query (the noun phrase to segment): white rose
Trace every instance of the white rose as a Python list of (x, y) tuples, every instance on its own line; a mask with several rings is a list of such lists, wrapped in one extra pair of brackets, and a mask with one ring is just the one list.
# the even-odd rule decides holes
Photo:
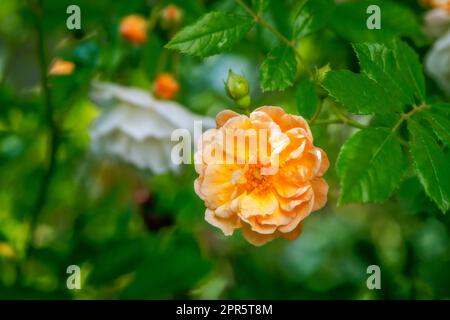
[(140, 89), (130, 88), (108, 83), (93, 82), (89, 97), (94, 103), (103, 109), (101, 114), (92, 125), (90, 132), (93, 152), (116, 156), (124, 161), (135, 165), (141, 169), (149, 169), (156, 173), (162, 173), (169, 170), (176, 171), (177, 167), (171, 160), (171, 150), (174, 144), (171, 140), (171, 134), (175, 129), (182, 128), (189, 130), (193, 137), (194, 121), (202, 120), (203, 130), (215, 126), (214, 119), (194, 114), (176, 102), (156, 100), (149, 92)]
[(450, 95), (450, 31), (434, 43), (433, 47), (427, 56), (425, 60), (425, 65), (427, 72), (448, 95)]
[(438, 8), (426, 12), (425, 19), (424, 31), (427, 35), (433, 38), (437, 38), (441, 36), (447, 32), (450, 28), (450, 14), (448, 11)]

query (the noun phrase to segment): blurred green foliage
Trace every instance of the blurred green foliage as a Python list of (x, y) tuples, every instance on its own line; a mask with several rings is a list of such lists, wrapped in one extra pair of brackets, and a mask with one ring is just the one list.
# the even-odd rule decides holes
[[(120, 19), (129, 14), (140, 14), (148, 18), (159, 5), (175, 4), (183, 10), (183, 25), (188, 25), (207, 12), (219, 10), (242, 12), (232, 0), (135, 0), (119, 1), (55, 0), (35, 1), (1, 0), (0, 5), (0, 298), (27, 299), (199, 298), (262, 299), (409, 299), (450, 298), (450, 217), (441, 213), (429, 199), (410, 168), (396, 195), (383, 204), (338, 206), (339, 186), (335, 169), (336, 158), (342, 144), (355, 129), (340, 125), (314, 126), (315, 144), (326, 150), (332, 165), (326, 177), (330, 185), (328, 206), (307, 219), (302, 236), (295, 241), (277, 240), (261, 248), (252, 247), (237, 233), (228, 239), (203, 220), (204, 206), (193, 191), (194, 169), (186, 165), (180, 174), (153, 175), (108, 158), (100, 158), (91, 154), (89, 147), (89, 125), (99, 112), (88, 99), (89, 84), (94, 78), (150, 90), (156, 74), (169, 71), (178, 77), (182, 89), (177, 99), (193, 111), (212, 116), (231, 105), (222, 87), (229, 68), (245, 74), (250, 81), (253, 105), (281, 105), (289, 112), (297, 113), (295, 89), (306, 73), (300, 65), (294, 87), (286, 91), (262, 94), (259, 88), (257, 74), (264, 57), (278, 40), (260, 26), (255, 26), (245, 40), (230, 52), (202, 60), (163, 49), (174, 33), (163, 29), (157, 21), (145, 46), (133, 47), (121, 39), (118, 31)], [(424, 11), (415, 1), (393, 1), (382, 15), (386, 25), (381, 32), (370, 32), (365, 26), (365, 7), (378, 1), (358, 1), (337, 5), (324, 29), (300, 39), (299, 49), (307, 64), (320, 68), (328, 63), (335, 68), (344, 67), (357, 71), (357, 61), (349, 41), (385, 40), (393, 35), (404, 37), (423, 55), (430, 43), (420, 31), (420, 20)], [(57, 57), (76, 63), (75, 72), (68, 76), (50, 78), (54, 120), (58, 128), (58, 145), (52, 178), (44, 184), (48, 161), (48, 120), (40, 82), (41, 68), (38, 51), (38, 28), (35, 19), (40, 19), (48, 63)], [(295, 10), (296, 0), (259, 1), (266, 17), (284, 36), (293, 34), (289, 17)], [(66, 29), (66, 7), (71, 4), (78, 4), (82, 11), (82, 30), (72, 31)], [(382, 289), (371, 291), (366, 288), (367, 266), (376, 264), (382, 268)], [(69, 290), (66, 286), (68, 265), (80, 265), (82, 272), (82, 290)], [(48, 189), (41, 209), (35, 221), (31, 215), (42, 187)], [(370, 121), (392, 125), (397, 119), (378, 116)], [(441, 94), (432, 81), (427, 78), (427, 90), (437, 96)], [(40, 2), (42, 10), (40, 18), (35, 8)]]

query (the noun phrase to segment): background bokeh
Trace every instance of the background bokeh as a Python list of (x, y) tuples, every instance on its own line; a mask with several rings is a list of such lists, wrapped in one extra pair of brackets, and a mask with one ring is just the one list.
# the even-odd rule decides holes
[[(93, 154), (90, 150), (89, 126), (101, 111), (87, 98), (91, 80), (98, 79), (151, 91), (155, 75), (168, 71), (179, 81), (181, 90), (176, 99), (193, 112), (213, 117), (219, 111), (232, 106), (222, 86), (229, 68), (246, 76), (251, 84), (252, 106), (278, 105), (296, 114), (295, 90), (262, 94), (258, 84), (258, 69), (264, 55), (277, 40), (260, 27), (254, 28), (247, 38), (231, 51), (203, 60), (182, 55), (162, 48), (174, 34), (157, 23), (143, 46), (135, 47), (123, 40), (118, 33), (120, 18), (135, 13), (148, 17), (156, 6), (174, 4), (183, 10), (183, 25), (189, 24), (205, 13), (214, 10), (240, 11), (232, 0), (96, 1), (55, 0), (37, 1), (0, 0), (0, 298), (25, 299), (131, 299), (191, 298), (209, 299), (450, 299), (450, 217), (441, 213), (427, 197), (417, 179), (410, 174), (405, 177), (397, 193), (385, 204), (337, 206), (339, 187), (334, 164), (341, 145), (355, 129), (343, 125), (313, 126), (315, 144), (327, 151), (332, 166), (326, 176), (330, 189), (327, 207), (307, 218), (302, 236), (294, 241), (278, 239), (260, 248), (248, 244), (238, 232), (228, 238), (204, 221), (204, 206), (193, 190), (194, 170), (192, 165), (184, 165), (178, 173), (153, 174), (107, 156)], [(302, 40), (299, 49), (308, 65), (320, 67), (328, 63), (334, 68), (346, 67), (356, 71), (358, 65), (350, 43), (354, 41), (377, 40), (394, 33), (406, 39), (423, 58), (432, 43), (421, 33), (421, 22), (426, 9), (414, 0), (394, 1), (403, 10), (385, 13), (385, 29), (370, 33), (365, 26), (366, 15), (353, 15), (337, 10), (326, 29)], [(74, 62), (77, 68), (72, 75), (51, 78), (50, 82), (58, 142), (54, 165), (48, 175), (48, 138), (50, 134), (43, 93), (40, 86), (42, 65), (38, 51), (39, 29), (44, 39), (48, 64), (56, 57)], [(290, 33), (289, 15), (296, 0), (271, 1), (265, 16), (284, 34)], [(82, 31), (69, 31), (66, 27), (66, 7), (71, 4), (80, 5), (82, 12)], [(82, 278), (82, 290), (68, 290), (66, 284), (68, 265), (80, 265)], [(369, 290), (366, 285), (368, 265), (380, 265), (382, 277), (382, 290)], [(443, 96), (432, 80), (426, 79), (430, 95)], [(354, 7), (364, 7), (367, 2), (355, 1)], [(360, 121), (378, 121), (361, 116)]]

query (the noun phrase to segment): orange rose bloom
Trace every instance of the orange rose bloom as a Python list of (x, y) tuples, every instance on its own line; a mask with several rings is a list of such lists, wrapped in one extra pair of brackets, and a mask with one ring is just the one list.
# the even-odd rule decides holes
[(147, 35), (146, 26), (147, 24), (145, 18), (139, 15), (130, 15), (123, 18), (120, 23), (120, 33), (123, 38), (135, 45), (137, 45), (145, 43), (147, 39)]
[(180, 88), (178, 83), (176, 79), (170, 74), (166, 73), (159, 74), (156, 78), (154, 85), (154, 92), (157, 97), (169, 100), (173, 99), (174, 97), (178, 92)]
[(216, 118), (217, 129), (210, 129), (202, 135), (195, 157), (196, 170), (199, 175), (194, 184), (197, 195), (204, 201), (207, 208), (205, 214), (206, 221), (222, 230), (225, 235), (231, 235), (235, 229), (241, 229), (245, 238), (254, 245), (260, 246), (280, 236), (292, 240), (300, 235), (303, 221), (310, 213), (323, 207), (327, 200), (328, 185), (322, 177), (330, 165), (325, 152), (313, 145), (313, 138), (308, 124), (302, 117), (286, 114), (282, 108), (265, 106), (255, 110), (249, 116), (241, 115), (229, 110), (219, 113)]
[(52, 63), (49, 71), (49, 75), (55, 76), (70, 75), (72, 74), (75, 69), (75, 65), (73, 62), (60, 59), (55, 59)]

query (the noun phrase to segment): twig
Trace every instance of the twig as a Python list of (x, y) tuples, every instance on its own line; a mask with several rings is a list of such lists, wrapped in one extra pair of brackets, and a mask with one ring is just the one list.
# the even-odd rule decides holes
[(363, 129), (368, 128), (368, 126), (360, 123), (352, 119), (345, 114), (340, 111), (332, 102), (330, 105), (332, 109), (332, 110), (335, 114), (342, 122), (343, 123), (356, 128)]
[(395, 132), (401, 125), (401, 124), (415, 114), (415, 113), (423, 111), (425, 109), (429, 108), (429, 106), (425, 104), (423, 104), (419, 106), (413, 106), (413, 109), (411, 110), (407, 113), (402, 115), (398, 122), (396, 123), (392, 129), (392, 132)]
[(254, 18), (255, 22), (259, 24), (271, 32), (272, 34), (289, 47), (292, 48), (299, 60), (303, 65), (312, 78), (313, 73), (307, 65), (298, 51), (295, 45), (295, 41), (289, 39), (282, 34), (262, 17), (255, 12), (246, 4), (241, 0), (234, 0), (240, 6), (250, 15)]

